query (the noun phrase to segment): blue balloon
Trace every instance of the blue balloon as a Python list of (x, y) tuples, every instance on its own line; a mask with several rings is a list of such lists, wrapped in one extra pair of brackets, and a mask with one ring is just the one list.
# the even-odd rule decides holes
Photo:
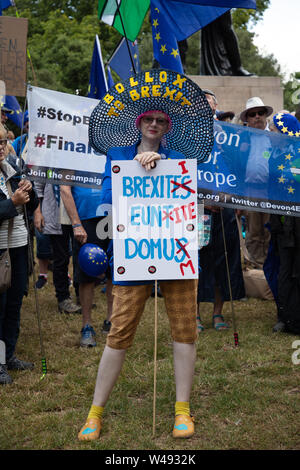
[(89, 243), (85, 243), (80, 249), (78, 257), (78, 261), (81, 268), (87, 275), (94, 277), (98, 277), (107, 271), (108, 263), (108, 259), (105, 251), (101, 249), (98, 245)]

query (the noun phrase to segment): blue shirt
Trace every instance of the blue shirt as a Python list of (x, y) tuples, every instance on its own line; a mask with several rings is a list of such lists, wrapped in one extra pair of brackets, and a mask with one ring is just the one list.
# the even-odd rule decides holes
[(72, 193), (78, 214), (81, 220), (85, 220), (97, 217), (103, 215), (101, 212), (101, 204), (100, 199), (101, 193), (101, 189), (88, 188), (77, 186), (72, 186)]

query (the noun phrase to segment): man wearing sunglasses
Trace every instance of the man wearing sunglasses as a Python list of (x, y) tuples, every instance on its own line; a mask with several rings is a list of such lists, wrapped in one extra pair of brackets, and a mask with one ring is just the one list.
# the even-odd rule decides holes
[[(263, 192), (266, 190), (269, 173), (268, 159), (262, 158), (263, 152), (269, 152), (271, 148), (270, 139), (266, 136), (258, 136), (251, 135), (249, 155), (246, 168), (245, 181), (252, 189), (256, 188), (257, 193), (263, 197), (267, 197)], [(270, 236), (269, 232), (265, 225), (269, 220), (269, 214), (260, 212), (248, 211), (247, 217), (246, 246), (252, 261), (257, 268), (262, 268), (267, 255)], [(240, 119), (249, 127), (264, 131), (269, 131), (267, 118), (273, 113), (273, 108), (264, 104), (261, 98), (257, 97), (251, 97), (246, 104), (246, 109), (240, 114)]]

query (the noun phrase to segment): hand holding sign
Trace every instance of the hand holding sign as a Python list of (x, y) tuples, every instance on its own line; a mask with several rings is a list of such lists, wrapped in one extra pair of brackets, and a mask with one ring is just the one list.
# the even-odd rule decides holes
[(155, 167), (156, 165), (155, 160), (159, 160), (161, 159), (161, 155), (157, 153), (152, 151), (147, 151), (149, 152), (143, 152), (136, 155), (134, 159), (135, 160), (139, 161), (144, 168), (148, 171)]

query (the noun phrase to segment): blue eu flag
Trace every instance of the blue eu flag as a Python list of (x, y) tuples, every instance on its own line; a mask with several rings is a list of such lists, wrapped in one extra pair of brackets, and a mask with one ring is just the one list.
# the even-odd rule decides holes
[(108, 90), (107, 82), (104, 68), (102, 58), (100, 42), (97, 34), (96, 36), (94, 46), (92, 61), (90, 74), (90, 78), (88, 92), (88, 97), (100, 100)]
[(162, 68), (172, 70), (183, 74), (183, 68), (181, 60), (176, 36), (173, 30), (172, 21), (168, 14), (165, 10), (160, 0), (151, 0), (151, 19), (153, 43), (153, 51), (154, 57), (158, 62)]
[[(136, 73), (139, 73), (140, 71), (139, 55), (137, 41), (133, 42), (129, 41), (127, 44), (125, 38), (121, 40), (121, 41), (116, 49), (112, 55), (111, 59), (109, 61), (109, 65), (118, 75), (123, 81)], [(130, 55), (128, 49), (128, 45), (130, 50)], [(134, 64), (135, 72), (133, 66)]]
[(230, 8), (213, 7), (209, 7), (191, 4), (188, 7), (185, 3), (162, 0), (151, 0), (151, 18), (152, 28), (154, 57), (159, 63), (161, 67), (171, 69), (183, 74), (177, 41), (181, 41), (187, 38), (207, 25), (226, 12)]

